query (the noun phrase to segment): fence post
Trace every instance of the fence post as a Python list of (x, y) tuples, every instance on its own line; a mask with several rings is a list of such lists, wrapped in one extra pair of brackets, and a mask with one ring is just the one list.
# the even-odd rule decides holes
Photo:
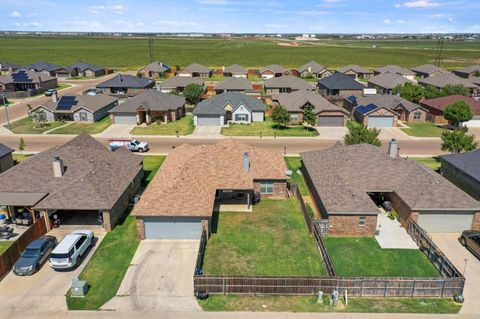
[(226, 284), (225, 277), (222, 277), (222, 287), (224, 296), (226, 294), (226, 290), (225, 287), (226, 289)]
[(388, 285), (388, 281), (386, 279), (385, 281), (385, 286), (384, 293), (384, 297), (386, 297)]
[(412, 298), (414, 296), (416, 285), (416, 280), (414, 280), (413, 283), (412, 291), (411, 296)]
[(441, 291), (441, 298), (445, 297), (444, 296), (444, 291), (446, 282), (446, 278), (445, 280), (444, 278)]
[(364, 280), (362, 276), (361, 282), (360, 293), (360, 297), (364, 296), (363, 295), (364, 284)]

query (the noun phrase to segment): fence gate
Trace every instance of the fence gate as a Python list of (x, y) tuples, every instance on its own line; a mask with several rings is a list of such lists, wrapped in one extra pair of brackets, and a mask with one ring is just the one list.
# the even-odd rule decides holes
[(321, 236), (326, 236), (328, 233), (328, 220), (314, 220), (315, 225), (316, 223), (317, 229), (318, 229)]

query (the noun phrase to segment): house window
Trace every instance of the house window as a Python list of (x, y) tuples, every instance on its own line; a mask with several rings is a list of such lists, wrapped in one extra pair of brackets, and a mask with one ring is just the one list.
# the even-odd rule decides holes
[(366, 216), (359, 216), (359, 226), (365, 226), (366, 224)]
[(249, 120), (248, 114), (235, 114), (235, 121), (239, 122), (241, 121), (245, 121), (245, 122)]
[(87, 113), (85, 112), (79, 112), (79, 115), (80, 121), (87, 121), (88, 119)]
[(273, 181), (261, 181), (260, 184), (260, 193), (263, 194), (273, 194)]
[(298, 114), (290, 114), (290, 121), (293, 122), (297, 122), (298, 120)]
[(416, 111), (415, 113), (414, 111), (414, 115), (413, 119), (416, 120), (420, 120), (422, 115), (422, 113), (418, 111)]

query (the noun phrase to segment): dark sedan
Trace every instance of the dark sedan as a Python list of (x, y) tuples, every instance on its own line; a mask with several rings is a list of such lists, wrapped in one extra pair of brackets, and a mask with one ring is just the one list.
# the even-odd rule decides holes
[(464, 231), (461, 236), (460, 239), (461, 244), (467, 248), (474, 254), (478, 257), (480, 258), (480, 231), (467, 230), (469, 231)]
[(56, 238), (52, 236), (43, 236), (30, 243), (15, 264), (13, 268), (13, 272), (17, 275), (24, 276), (31, 275), (35, 273), (39, 270), (41, 266), (48, 258), (54, 247), (56, 246), (57, 242)]

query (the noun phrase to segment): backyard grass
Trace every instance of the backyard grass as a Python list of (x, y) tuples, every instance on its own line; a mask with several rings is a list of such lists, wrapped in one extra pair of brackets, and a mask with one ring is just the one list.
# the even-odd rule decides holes
[(420, 250), (410, 249), (382, 249), (374, 238), (366, 237), (325, 237), (325, 243), (338, 276), (349, 277), (436, 277), (440, 276), (435, 268)]
[(263, 200), (257, 205), (253, 206), (253, 212), (247, 213), (231, 212), (223, 212), (214, 215), (212, 223), (212, 235), (207, 244), (203, 267), (205, 275), (231, 275), (300, 276), (322, 276), (326, 274), (314, 240), (308, 233), (298, 202), (292, 198), (287, 200)]
[(105, 116), (105, 117), (98, 121), (93, 123), (86, 123), (74, 122), (71, 124), (61, 128), (55, 130), (47, 134), (74, 134), (76, 135), (84, 133), (93, 134), (101, 133), (112, 124), (111, 120), (109, 116)]
[(318, 132), (315, 128), (309, 129), (301, 125), (292, 126), (288, 127), (278, 127), (275, 125), (270, 117), (266, 117), (265, 122), (251, 122), (253, 123), (248, 125), (240, 124), (230, 124), (229, 127), (222, 128), (221, 133), (226, 136), (260, 136), (261, 133), (264, 136), (274, 136), (275, 133), (277, 137), (278, 136), (287, 136), (298, 137), (305, 136), (307, 137), (318, 136)]
[(8, 249), (13, 242), (14, 241), (0, 241), (0, 255), (3, 254), (4, 251)]
[(284, 159), (288, 168), (288, 169), (292, 171), (292, 175), (290, 176), (290, 180), (294, 182), (298, 185), (300, 192), (301, 196), (307, 196), (309, 195), (308, 190), (303, 180), (303, 176), (296, 172), (299, 171), (301, 167), (301, 158), (299, 157), (285, 157)]
[(409, 135), (417, 137), (440, 137), (442, 132), (445, 130), (443, 129), (438, 127), (433, 123), (410, 123), (408, 122), (405, 124), (411, 128), (402, 128), (403, 131)]
[(144, 183), (145, 186), (149, 184), (152, 180), (155, 175), (162, 164), (166, 157), (167, 156), (144, 156), (143, 164), (144, 172), (145, 176)]
[(189, 135), (193, 133), (194, 130), (193, 117), (194, 116), (188, 115), (177, 121), (166, 124), (161, 124), (153, 123), (147, 126), (143, 127), (137, 127), (133, 129), (130, 133), (136, 135), (176, 135), (178, 130), (180, 136)]
[[(30, 117), (26, 117), (10, 123), (10, 130), (16, 134), (40, 134), (44, 132), (60, 126), (65, 125), (65, 122), (52, 122), (46, 123), (43, 127), (35, 128), (34, 123)], [(8, 128), (8, 125), (4, 125), (4, 127)]]
[(15, 163), (16, 164), (20, 163), (24, 161), (33, 155), (34, 154), (13, 154), (13, 159)]
[(440, 169), (441, 165), (440, 159), (437, 157), (410, 157), (407, 159), (412, 160), (413, 160), (422, 164), (430, 168), (435, 171)]
[(345, 306), (341, 298), (337, 307), (329, 306), (328, 297), (324, 297), (324, 304), (318, 304), (316, 296), (270, 296), (210, 295), (207, 300), (200, 300), (199, 303), (204, 311), (237, 311), (260, 312), (341, 312), (364, 313), (420, 313), (453, 314), (458, 313), (462, 305), (456, 303), (450, 298), (348, 298), (349, 305)]

